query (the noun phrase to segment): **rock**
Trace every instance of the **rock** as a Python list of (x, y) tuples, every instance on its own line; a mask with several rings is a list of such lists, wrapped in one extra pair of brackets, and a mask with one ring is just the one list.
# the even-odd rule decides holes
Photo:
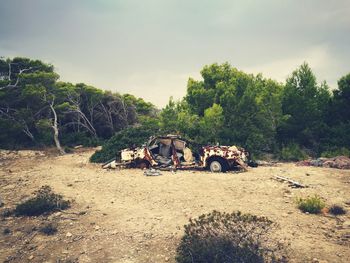
[(72, 237), (72, 233), (68, 232), (66, 235), (66, 237)]
[(350, 228), (350, 220), (345, 221), (343, 223), (343, 227), (346, 228)]
[(4, 201), (3, 203), (1, 196), (0, 199), (0, 207), (3, 207), (4, 205)]
[(32, 260), (34, 257), (35, 256), (31, 255), (28, 257), (28, 260)]
[(95, 230), (99, 230), (100, 228), (97, 224), (94, 228)]
[(62, 213), (61, 212), (57, 212), (53, 214), (55, 217), (61, 216)]
[(317, 258), (313, 258), (312, 261), (314, 263), (319, 263), (319, 260)]
[(165, 257), (165, 262), (168, 262), (169, 260), (169, 258), (167, 257)]

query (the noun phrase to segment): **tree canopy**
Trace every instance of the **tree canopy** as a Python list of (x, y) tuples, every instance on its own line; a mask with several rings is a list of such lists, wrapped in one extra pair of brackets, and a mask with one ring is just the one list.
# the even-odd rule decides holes
[(271, 153), (277, 156), (287, 156), (298, 155), (304, 158), (306, 153), (310, 155), (335, 154), (350, 149), (350, 74), (339, 79), (337, 89), (331, 90), (325, 82), (318, 82), (309, 65), (305, 62), (299, 67), (282, 83), (257, 75), (245, 73), (227, 63), (207, 65), (201, 71), (202, 80), (188, 79), (187, 92), (183, 99), (175, 101), (171, 98), (166, 106), (160, 110), (150, 103), (129, 94), (122, 94), (105, 91), (83, 83), (74, 84), (60, 81), (53, 65), (47, 64), (42, 61), (16, 57), (12, 59), (0, 59), (0, 147), (13, 148), (54, 145), (63, 152), (62, 146), (71, 146), (79, 144), (95, 145), (109, 139), (106, 143), (107, 149), (96, 160), (102, 161), (133, 140), (138, 143), (151, 134), (180, 134), (190, 140), (203, 144), (211, 144), (238, 145), (246, 148), (256, 156), (266, 153)]

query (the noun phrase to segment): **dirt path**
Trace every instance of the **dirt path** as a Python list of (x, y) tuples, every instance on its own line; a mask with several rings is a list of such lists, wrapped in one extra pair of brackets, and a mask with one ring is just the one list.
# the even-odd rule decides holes
[[(162, 176), (154, 177), (144, 176), (142, 170), (132, 170), (110, 171), (100, 169), (100, 166), (88, 163), (88, 157), (92, 154), (92, 150), (83, 150), (80, 152), (63, 156), (48, 156), (44, 154), (34, 154), (15, 160), (3, 159), (0, 172), (0, 195), (6, 205), (0, 211), (8, 207), (12, 207), (43, 185), (48, 185), (67, 199), (74, 200), (72, 208), (63, 213), (57, 213), (48, 217), (26, 218), (9, 217), (1, 220), (0, 231), (0, 261), (23, 262), (174, 262), (176, 247), (183, 233), (183, 225), (187, 223), (188, 219), (215, 210), (230, 212), (236, 210), (266, 216), (281, 225), (278, 234), (282, 237), (288, 239), (291, 244), (291, 262), (312, 262), (316, 258), (323, 262), (350, 262), (350, 214), (337, 218), (329, 216), (303, 214), (295, 206), (295, 197), (317, 194), (325, 198), (328, 204), (338, 203), (350, 210), (350, 171), (332, 169), (305, 167), (298, 167), (293, 164), (282, 164), (276, 167), (260, 167), (245, 173), (214, 174), (207, 172), (162, 172)], [(38, 233), (35, 228), (44, 222), (53, 221), (58, 222), (58, 234), (51, 236), (46, 236)], [(271, 179), (275, 174), (290, 177), (311, 187), (303, 189), (294, 189), (283, 183)], [(11, 229), (11, 233), (7, 235), (2, 233), (5, 228)]]

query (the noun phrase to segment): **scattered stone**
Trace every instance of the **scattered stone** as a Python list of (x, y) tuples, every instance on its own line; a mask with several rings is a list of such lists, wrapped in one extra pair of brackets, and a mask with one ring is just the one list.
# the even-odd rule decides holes
[(165, 257), (165, 262), (168, 262), (169, 260), (169, 258), (167, 257)]
[(28, 260), (32, 260), (34, 257), (35, 256), (31, 255), (28, 257)]
[(97, 225), (93, 228), (96, 230), (99, 230), (100, 228), (101, 227)]
[(58, 217), (62, 215), (62, 213), (61, 212), (57, 212), (53, 214), (55, 217)]
[(312, 261), (314, 263), (319, 263), (319, 260), (317, 258), (313, 258)]
[(72, 237), (72, 233), (68, 232), (66, 235), (66, 237)]
[(1, 196), (0, 198), (0, 207), (4, 206), (4, 201), (3, 203)]

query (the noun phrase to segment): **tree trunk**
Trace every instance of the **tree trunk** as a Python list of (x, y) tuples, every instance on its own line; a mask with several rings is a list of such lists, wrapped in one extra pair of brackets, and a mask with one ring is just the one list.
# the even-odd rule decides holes
[(56, 147), (62, 155), (66, 153), (65, 152), (63, 148), (61, 146), (59, 139), (59, 132), (57, 120), (57, 114), (53, 106), (53, 104), (50, 104), (51, 111), (53, 112), (54, 118), (52, 127), (54, 131), (54, 139), (56, 146)]

